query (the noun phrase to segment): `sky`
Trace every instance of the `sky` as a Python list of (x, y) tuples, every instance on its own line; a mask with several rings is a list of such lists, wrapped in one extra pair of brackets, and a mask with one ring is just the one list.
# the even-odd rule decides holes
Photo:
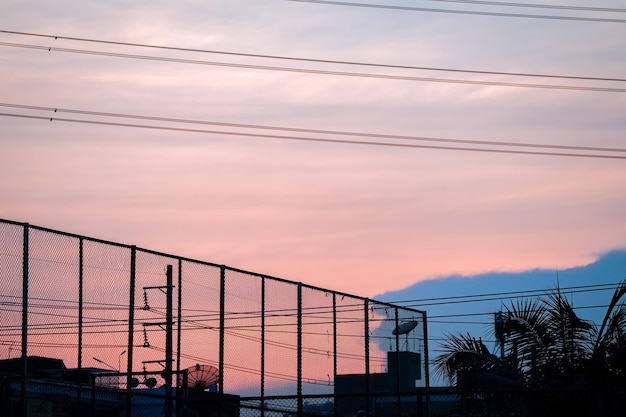
[[(425, 148), (429, 146), (626, 156), (626, 82), (626, 22), (605, 21), (626, 19), (624, 12), (577, 11), (396, 0), (398, 8), (366, 7), (283, 0), (175, 1), (42, 2), (5, 0), (0, 7), (0, 217), (221, 264), (366, 297), (401, 290), (419, 282), (452, 276), (468, 277), (491, 272), (511, 273), (539, 268), (553, 271), (588, 265), (610, 251), (626, 248), (626, 159), (521, 154)], [(534, 18), (418, 11), (417, 7), (438, 9), (605, 19), (601, 21)], [(415, 138), (549, 145), (562, 148), (535, 148), (419, 140)], [(602, 78), (592, 80), (487, 74), (483, 72)], [(575, 86), (583, 89), (531, 88), (520, 84)], [(558, 5), (597, 6), (592, 2), (569, 0)], [(622, 1), (605, 1), (601, 6), (626, 9)], [(562, 147), (615, 148), (610, 153)], [(361, 133), (355, 136), (331, 135), (327, 131)], [(437, 82), (431, 79), (465, 80), (472, 83)], [(387, 66), (434, 68), (439, 70), (380, 67)], [(169, 48), (127, 46), (131, 43)], [(365, 141), (397, 146), (367, 145)], [(140, 119), (129, 115), (171, 120)], [(124, 123), (151, 127), (118, 126)], [(284, 136), (318, 140), (293, 140)]]
[[(626, 280), (626, 250), (617, 250), (604, 253), (597, 259), (587, 264), (563, 269), (537, 269), (515, 272), (492, 272), (468, 276), (454, 275), (418, 282), (405, 288), (376, 295), (376, 299), (418, 309), (427, 312), (429, 354), (431, 359), (443, 353), (442, 345), (447, 341), (449, 335), (469, 334), (473, 337), (480, 338), (493, 353), (498, 355), (500, 351), (493, 333), (495, 313), (504, 312), (520, 303), (547, 300), (547, 295), (558, 290), (567, 299), (577, 315), (581, 318), (595, 324), (598, 329), (607, 312), (609, 303), (619, 282)], [(441, 375), (431, 367), (431, 381), (433, 385), (444, 383)]]

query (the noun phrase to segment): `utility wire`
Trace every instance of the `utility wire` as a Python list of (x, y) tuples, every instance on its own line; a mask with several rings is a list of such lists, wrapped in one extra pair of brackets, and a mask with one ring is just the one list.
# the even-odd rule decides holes
[(331, 130), (296, 128), (291, 127), (245, 124), (175, 118), (128, 114), (69, 109), (49, 107), (0, 103), (1, 107), (17, 108), (58, 113), (65, 113), (107, 117), (179, 123), (186, 124), (211, 125), (251, 129), (284, 131), (304, 133), (350, 136), (417, 141), (424, 141), (463, 144), (537, 148), (552, 149), (609, 152), (626, 152), (626, 148), (615, 148), (557, 145), (524, 143), (451, 139), (426, 137), (402, 135), (378, 134), (363, 132), (352, 132)]
[[(80, 49), (51, 47), (39, 45), (5, 42), (0, 42), (0, 46), (30, 49), (41, 50), (52, 52), (60, 52), (109, 57), (176, 63), (216, 66), (249, 69), (275, 71), (351, 77), (362, 78), (395, 80), (404, 81), (433, 82), (455, 84), (526, 88), (602, 92), (622, 93), (626, 92), (626, 88), (603, 87), (545, 84), (489, 81), (479, 80), (449, 79), (430, 77), (420, 77), (389, 74), (382, 74), (311, 69), (247, 64), (227, 63), (223, 62), (164, 57)], [(612, 81), (622, 81), (620, 78)]]
[(522, 14), (499, 12), (461, 10), (400, 6), (349, 2), (339, 1), (313, 0), (285, 0), (288, 1), (306, 3), (311, 3), (325, 5), (358, 7), (408, 11), (425, 12), (431, 12), (455, 14), (470, 15), (477, 15), (497, 17), (524, 18), (555, 20), (578, 21), (606, 23), (626, 23), (626, 19), (588, 17), (580, 16), (549, 15), (535, 14)]
[(263, 130), (270, 130), (316, 134), (362, 137), (381, 139), (391, 139), (413, 141), (418, 141), (472, 145), (514, 147), (548, 149), (602, 152), (609, 152), (626, 153), (626, 148), (617, 148), (557, 145), (536, 143), (508, 142), (468, 140), (426, 137), (403, 135), (380, 134), (365, 132), (354, 132), (330, 130), (297, 128), (291, 127), (260, 125), (188, 119), (117, 113), (59, 108), (8, 103), (0, 103), (0, 107), (4, 107), (58, 113), (64, 113), (103, 117), (130, 119), (164, 122), (181, 124), (208, 125)]
[[(505, 295), (507, 299), (510, 298), (527, 297), (535, 295), (544, 295), (555, 290), (538, 289), (534, 290), (515, 291), (469, 295), (465, 295), (442, 297), (419, 299), (386, 301), (393, 304), (399, 304), (410, 303), (420, 305), (423, 303), (436, 304), (444, 304), (462, 302), (472, 302), (488, 300), (501, 299), (501, 296)], [(559, 291), (568, 293), (584, 293), (589, 292), (613, 290), (619, 287), (619, 283), (610, 283), (606, 284), (596, 284), (558, 288)]]
[[(442, 297), (432, 297), (419, 299), (385, 301), (392, 304), (411, 303), (416, 306), (429, 305), (442, 305), (462, 303), (473, 303), (485, 301), (506, 300), (513, 298), (528, 297), (547, 294), (555, 289), (531, 289), (522, 291), (514, 291)], [(57, 309), (61, 308), (77, 310), (77, 301), (35, 297), (29, 297), (30, 307), (44, 309)], [(614, 290), (619, 287), (620, 283), (606, 283), (565, 287), (558, 288), (562, 293), (575, 294)], [(182, 312), (208, 313), (203, 315), (197, 314), (193, 315), (185, 314), (183, 318), (198, 318), (202, 317), (215, 320), (219, 319), (219, 313), (215, 311), (183, 308)], [(266, 310), (266, 317), (295, 317), (297, 313), (297, 308), (282, 308), (278, 309)], [(257, 319), (261, 317), (260, 311), (251, 311), (247, 312), (236, 312), (228, 313), (227, 320), (233, 320), (233, 317), (243, 319)], [(109, 311), (116, 310), (127, 311), (127, 307), (121, 304), (103, 303), (91, 303), (87, 301), (83, 304), (94, 304), (99, 306), (99, 311)], [(21, 311), (21, 296), (2, 295), (1, 297), (16, 301), (4, 302), (0, 301), (0, 306), (11, 306), (16, 308), (15, 312)], [(352, 304), (347, 306), (338, 306), (337, 313), (342, 314), (348, 312), (362, 312), (362, 304)], [(306, 311), (311, 311), (316, 314), (333, 312), (332, 306), (303, 308), (306, 317), (312, 317)], [(352, 322), (357, 318), (340, 317), (338, 322), (345, 320)], [(151, 307), (150, 311), (165, 315), (157, 309)], [(32, 303), (32, 301), (44, 301), (50, 304)], [(62, 302), (70, 305), (68, 306), (58, 305)], [(143, 310), (141, 307), (136, 307), (137, 311)], [(107, 319), (112, 322), (120, 319)], [(295, 322), (284, 325), (295, 325)], [(97, 310), (94, 306), (91, 310)]]
[[(323, 143), (400, 148), (427, 149), (436, 150), (477, 152), (522, 155), (545, 156), (591, 158), (626, 160), (626, 155), (559, 152), (534, 151), (488, 148), (479, 148), (456, 146), (442, 146), (407, 143), (388, 142), (353, 140), (277, 135), (241, 132), (222, 131), (161, 126), (155, 125), (123, 123), (106, 121), (79, 119), (51, 117), (11, 113), (0, 113), (0, 116), (53, 122), (54, 121), (105, 126), (109, 126), (179, 132), (248, 137), (260, 139), (273, 139), (293, 141), (299, 141)], [(500, 146), (506, 146), (503, 142)], [(620, 150), (616, 152), (624, 152)]]
[[(535, 291), (544, 293), (548, 290), (530, 290), (524, 291), (505, 292), (471, 296), (442, 297), (425, 299), (437, 305), (442, 305), (460, 303), (474, 303), (484, 301), (507, 300), (520, 294), (530, 294)], [(573, 294), (586, 293), (594, 291), (606, 291), (617, 288), (618, 284), (597, 284), (595, 285), (579, 286), (567, 287), (561, 288), (561, 291)], [(216, 330), (216, 327), (204, 324), (207, 320), (215, 322), (216, 320), (212, 312), (211, 316), (193, 315), (183, 315), (183, 322), (199, 325), (201, 322), (205, 329)], [(86, 327), (105, 327), (118, 325), (127, 320), (102, 320), (102, 322), (88, 322)], [(489, 315), (494, 312), (486, 312), (482, 313), (456, 314), (429, 316), (429, 319), (449, 317), (457, 317)], [(355, 318), (347, 321), (341, 318), (337, 321), (339, 324), (358, 323), (362, 322), (362, 318)], [(241, 326), (240, 324), (233, 326), (226, 326), (227, 329), (234, 330), (240, 330), (246, 328), (254, 328), (254, 325)], [(609, 305), (576, 306), (577, 309), (590, 309), (605, 308)], [(247, 320), (258, 319), (261, 317), (260, 312), (251, 312), (249, 316), (241, 318)], [(48, 323), (41, 323), (36, 326), (42, 329), (57, 327)], [(469, 300), (465, 297), (488, 297), (500, 294), (501, 297), (497, 298), (474, 299)], [(277, 323), (269, 326), (295, 326), (295, 323)], [(18, 303), (10, 303), (16, 310), (5, 310), (3, 311), (20, 312)], [(333, 323), (327, 320), (326, 322), (310, 323), (305, 323), (305, 325), (320, 325)], [(163, 316), (166, 314), (158, 309), (152, 308), (150, 311)], [(282, 311), (288, 312), (290, 316), (293, 309), (285, 309), (283, 310), (274, 310), (275, 312)], [(403, 301), (396, 301), (396, 303), (411, 302), (421, 300), (405, 300)], [(31, 313), (36, 314), (49, 315), (48, 313), (31, 311)], [(35, 306), (33, 307), (50, 309), (50, 306)], [(10, 325), (0, 327), (6, 329), (14, 327)], [(415, 306), (422, 306), (426, 304), (421, 302)], [(355, 312), (363, 310), (359, 308), (352, 310)], [(63, 323), (68, 325), (77, 323)], [(328, 307), (330, 313), (333, 309)], [(440, 301), (454, 299), (451, 301)], [(49, 301), (57, 301), (55, 300), (49, 299)], [(305, 317), (310, 318), (310, 314)], [(329, 317), (323, 317), (325, 320)]]
[(373, 63), (339, 60), (331, 60), (311, 58), (281, 56), (275, 55), (243, 53), (202, 49), (167, 46), (150, 44), (125, 42), (99, 39), (76, 37), (61, 36), (28, 32), (23, 32), (4, 30), (0, 30), (0, 33), (10, 34), (33, 37), (40, 37), (49, 39), (74, 41), (119, 46), (144, 48), (171, 51), (188, 52), (252, 58), (318, 63), (395, 69), (429, 71), (459, 73), (506, 76), (557, 79), (599, 81), (626, 82), (626, 78), (593, 77), (585, 76), (527, 73), (460, 69), (456, 69), (436, 67), (414, 66)]
[(477, 0), (428, 0), (428, 1), (452, 3), (475, 4), (508, 7), (538, 8), (560, 10), (588, 11), (603, 12), (622, 13), (626, 12), (626, 9), (620, 8), (614, 8), (592, 7), (584, 6), (562, 5), (547, 4), (527, 3), (517, 3), (493, 1)]

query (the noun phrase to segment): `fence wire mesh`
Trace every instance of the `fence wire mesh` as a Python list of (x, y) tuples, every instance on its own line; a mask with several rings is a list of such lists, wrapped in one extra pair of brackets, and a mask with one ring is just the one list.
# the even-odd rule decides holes
[[(152, 416), (323, 416), (381, 415), (375, 411), (385, 409), (385, 415), (405, 415), (407, 400), (399, 395), (428, 387), (426, 318), (423, 312), (238, 269), (0, 219), (0, 373), (3, 383), (1, 416), (39, 416), (33, 407), (37, 400), (44, 411), (55, 409), (58, 398), (65, 398), (71, 406), (53, 415), (82, 415), (75, 410), (90, 410), (91, 415)], [(371, 400), (383, 394), (388, 395), (383, 402)], [(172, 386), (170, 400), (162, 393)], [(185, 384), (179, 377), (184, 373)]]

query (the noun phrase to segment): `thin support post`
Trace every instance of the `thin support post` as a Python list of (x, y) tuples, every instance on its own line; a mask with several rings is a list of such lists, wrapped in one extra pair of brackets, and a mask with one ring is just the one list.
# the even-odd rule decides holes
[[(337, 359), (337, 347), (338, 343), (337, 338), (337, 314), (336, 297), (336, 293), (333, 292), (332, 297), (333, 321), (333, 385), (337, 379), (338, 364)], [(337, 411), (338, 409), (337, 405), (338, 401), (333, 401), (334, 407), (334, 416), (338, 415)], [(335, 389), (336, 391), (336, 385), (334, 385)]]
[(371, 415), (371, 409), (370, 386), (370, 368), (369, 331), (369, 301), (367, 298), (364, 303), (364, 320), (365, 328), (364, 326), (365, 358), (365, 385), (366, 407), (366, 415), (369, 416)]
[(426, 393), (425, 404), (426, 411), (425, 414), (429, 417), (431, 413), (430, 406), (430, 383), (429, 356), (427, 324), (427, 313), (424, 311), (422, 314), (423, 320), (422, 320), (424, 340), (423, 346), (424, 356), (424, 372)]
[(297, 299), (297, 368), (297, 409), (298, 416), (303, 416), (302, 377), (302, 350), (303, 346), (302, 339), (302, 328), (303, 324), (302, 317), (302, 284), (298, 282), (297, 292), (298, 290)]
[(28, 373), (28, 359), (27, 355), (28, 337), (28, 301), (29, 267), (29, 238), (30, 234), (29, 228), (29, 224), (25, 223), (23, 226), (23, 265), (22, 276), (23, 280), (22, 284), (22, 325), (21, 368), (22, 377), (21, 380), (21, 391), (20, 395), (22, 404), (22, 412), (25, 417), (27, 415), (26, 386), (26, 380)]
[(79, 240), (79, 283), (78, 306), (78, 368), (82, 370), (82, 361), (83, 327), (83, 297), (84, 261), (84, 242), (82, 236)]
[[(395, 331), (395, 348), (396, 352), (394, 364), (395, 367), (396, 379), (397, 405), (397, 416), (400, 417), (401, 415), (401, 407), (400, 384), (400, 365), (399, 361), (400, 347), (400, 336), (398, 331)], [(399, 317), (398, 308), (394, 308), (395, 316), (395, 329), (399, 329)]]
[(23, 258), (22, 281), (22, 343), (21, 347), (22, 365), (22, 376), (25, 377), (28, 372), (27, 362), (28, 318), (28, 306), (29, 274), (29, 224), (24, 224), (23, 229)]
[[(178, 262), (178, 291), (177, 320), (177, 342), (176, 365), (177, 375), (180, 375), (181, 369), (180, 370), (181, 347), (181, 332), (182, 310), (182, 261), (179, 257)], [(178, 387), (178, 381), (177, 384)]]
[(224, 394), (224, 357), (225, 335), (225, 266), (222, 265), (220, 268), (220, 312), (219, 351), (219, 359), (218, 382), (218, 390), (219, 394)]
[(132, 417), (132, 378), (133, 356), (134, 328), (135, 293), (136, 279), (136, 254), (137, 250), (136, 246), (131, 247), (130, 269), (129, 302), (128, 325), (128, 336), (127, 359), (126, 398), (126, 417)]
[(165, 401), (165, 417), (171, 417), (173, 410), (172, 385), (172, 372), (173, 368), (172, 364), (173, 350), (173, 269), (172, 265), (167, 265), (166, 272), (166, 340), (165, 347), (166, 353), (164, 374), (165, 372), (165, 392), (166, 396)]
[(261, 279), (261, 365), (260, 363), (261, 369), (260, 393), (261, 417), (265, 417), (265, 339), (266, 335), (265, 330), (266, 317), (265, 316), (266, 282), (266, 278), (263, 276)]
[[(78, 360), (77, 362), (79, 370), (82, 369), (83, 343), (83, 298), (84, 290), (83, 292), (84, 266), (84, 241), (82, 237), (79, 240), (79, 283), (78, 306)], [(77, 403), (79, 407), (82, 407), (82, 384), (79, 384), (77, 391)]]

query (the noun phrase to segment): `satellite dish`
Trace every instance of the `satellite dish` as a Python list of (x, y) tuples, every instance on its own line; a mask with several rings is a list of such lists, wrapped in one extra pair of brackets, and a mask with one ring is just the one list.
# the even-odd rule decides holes
[(219, 375), (219, 371), (216, 367), (209, 365), (203, 365), (197, 364), (187, 369), (188, 379), (188, 383), (190, 387), (197, 389), (205, 390), (218, 383)]
[(394, 335), (403, 335), (407, 334), (413, 330), (414, 329), (415, 329), (418, 324), (418, 322), (414, 320), (410, 320), (412, 321), (407, 321), (402, 323), (395, 328), (392, 333)]

